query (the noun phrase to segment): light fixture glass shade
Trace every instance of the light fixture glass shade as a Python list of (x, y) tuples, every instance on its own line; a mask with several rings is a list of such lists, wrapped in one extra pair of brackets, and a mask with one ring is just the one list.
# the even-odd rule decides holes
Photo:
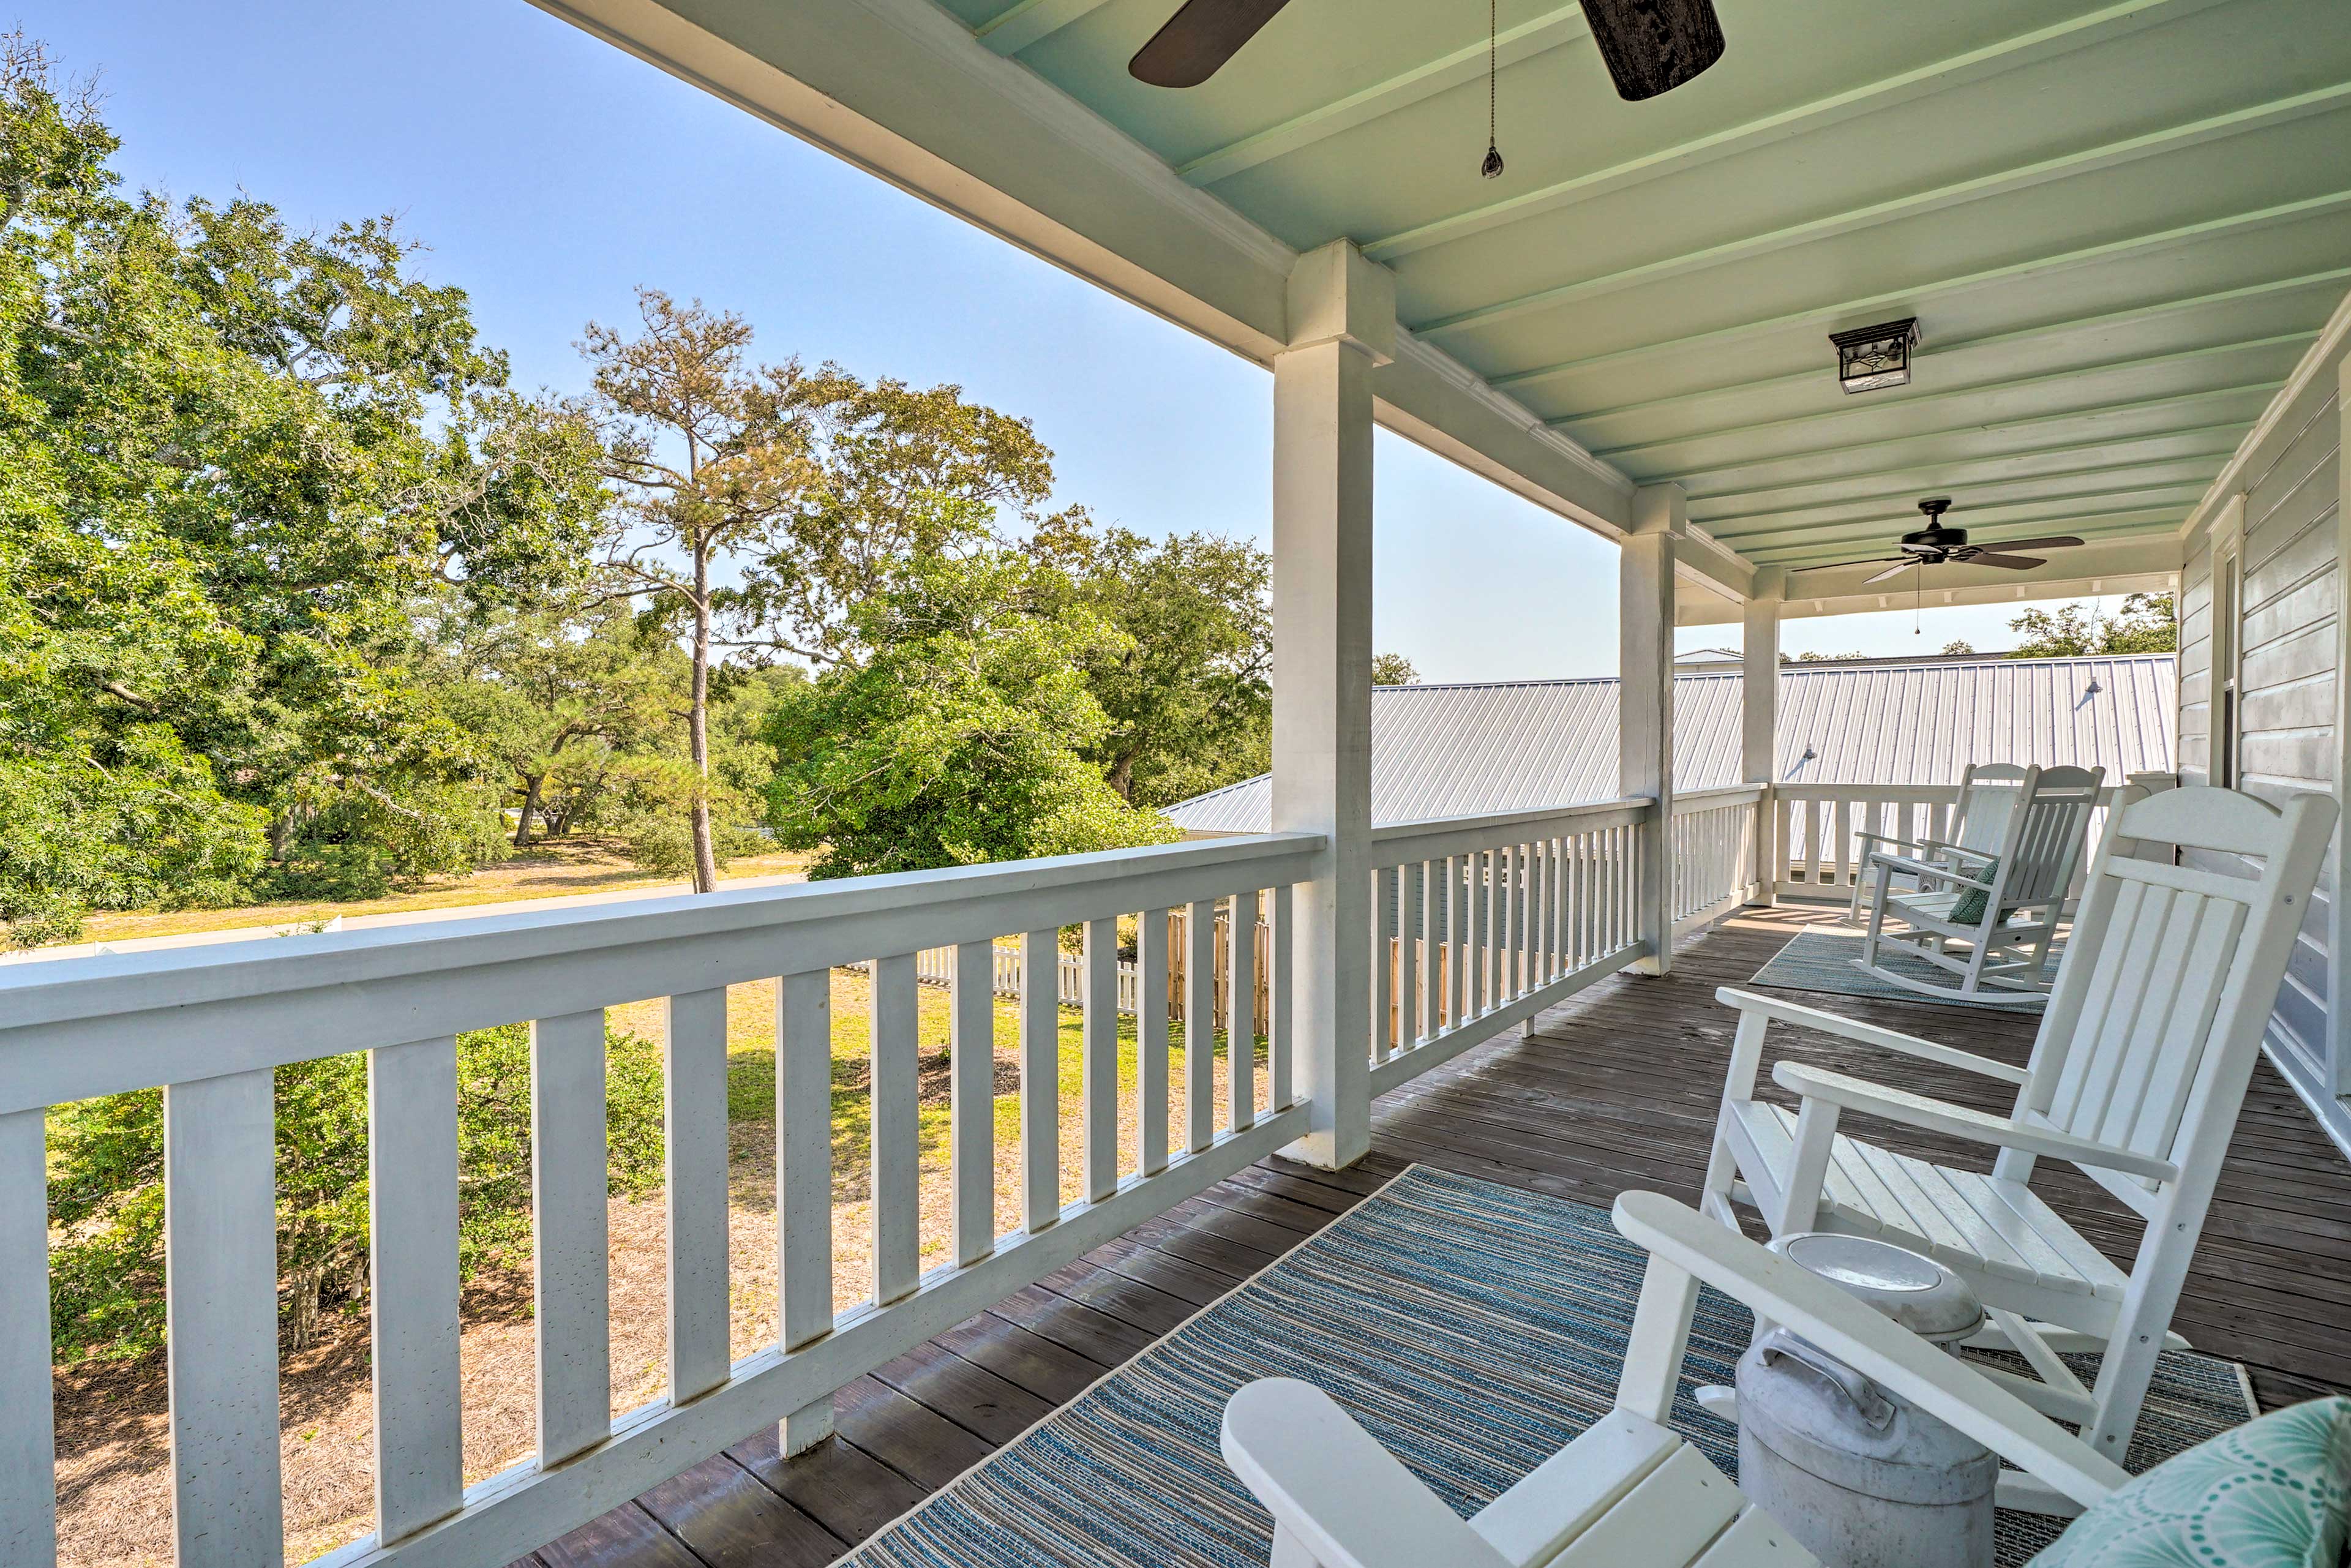
[(1830, 335), (1838, 355), (1838, 377), (1842, 389), (1850, 394), (1907, 384), (1910, 380), (1910, 355), (1919, 340), (1915, 317)]

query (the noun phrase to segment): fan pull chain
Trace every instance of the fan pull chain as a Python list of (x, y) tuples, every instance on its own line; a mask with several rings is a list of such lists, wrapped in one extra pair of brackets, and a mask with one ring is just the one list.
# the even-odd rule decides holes
[(1505, 165), (1497, 144), (1498, 73), (1498, 15), (1499, 0), (1489, 0), (1489, 146), (1480, 167), (1481, 175), (1489, 179), (1499, 177), (1504, 171)]

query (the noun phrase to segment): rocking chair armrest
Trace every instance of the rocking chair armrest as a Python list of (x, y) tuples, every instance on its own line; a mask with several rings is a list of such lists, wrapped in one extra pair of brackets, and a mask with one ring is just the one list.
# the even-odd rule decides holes
[(1499, 1553), (1320, 1388), (1297, 1380), (1270, 1377), (1247, 1385), (1228, 1400), (1221, 1424), (1220, 1450), (1234, 1472), (1274, 1517), (1278, 1529), (1295, 1537), (1319, 1568), (1425, 1568), (1436, 1563), (1470, 1568), (1510, 1568)]
[(1832, 1282), (1768, 1250), (1715, 1220), (1656, 1193), (1635, 1190), (1618, 1195), (1612, 1218), (1621, 1234), (1650, 1252), (1652, 1275), (1662, 1266), (1684, 1271), (1795, 1333), (1892, 1392), (1960, 1430), (2085, 1508), (2097, 1505), (2130, 1478), (2120, 1467), (1969, 1364), (1912, 1333)]
[(2028, 1071), (1971, 1053), (1813, 1008), (1730, 988), (1721, 988), (1716, 993), (1717, 1001), (1744, 1013), (1758, 1013), (1778, 1022), (1821, 1030), (1847, 1040), (2021, 1086), (2029, 1080)]
[(1921, 841), (1927, 845), (1935, 849), (1959, 854), (1979, 862), (1994, 862), (1999, 858), (1996, 854), (1970, 848), (1961, 844), (1928, 838)]
[(1773, 1082), (1807, 1100), (1818, 1100), (1852, 1111), (1972, 1142), (2165, 1181), (2177, 1180), (2179, 1171), (2171, 1162), (2043, 1126), (2036, 1126), (1788, 1061), (1774, 1065)]
[(1917, 848), (1926, 843), (1932, 843), (1931, 840), (1922, 841), (1907, 839), (1899, 835), (1876, 833), (1856, 830), (1851, 834), (1855, 839), (1872, 843), (1895, 845), (1911, 848)]
[(1872, 852), (1868, 859), (1871, 863), (1905, 874), (1933, 878), (1938, 882), (1991, 892), (1991, 884), (1935, 863), (1879, 852)]

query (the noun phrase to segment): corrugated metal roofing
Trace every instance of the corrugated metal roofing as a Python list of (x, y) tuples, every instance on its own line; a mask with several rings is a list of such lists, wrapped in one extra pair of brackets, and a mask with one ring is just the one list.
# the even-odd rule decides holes
[[(1777, 776), (1782, 782), (1954, 784), (1969, 761), (2104, 766), (2109, 777), (2172, 768), (2177, 692), (2176, 657), (2167, 653), (2072, 659), (1785, 665), (1781, 674)], [(1611, 798), (1616, 793), (1617, 681), (1596, 679), (1376, 688), (1373, 700), (1373, 819), (1379, 824), (1520, 810)], [(1688, 791), (1739, 782), (1742, 676), (1715, 673), (1680, 675), (1675, 680), (1677, 787)], [(1166, 815), (1189, 831), (1255, 832), (1270, 828), (1270, 776), (1259, 776), (1172, 806)]]

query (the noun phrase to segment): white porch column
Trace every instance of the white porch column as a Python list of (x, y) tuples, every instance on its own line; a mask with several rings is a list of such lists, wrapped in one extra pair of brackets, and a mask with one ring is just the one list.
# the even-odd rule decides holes
[(1753, 591), (1744, 605), (1742, 706), (1742, 781), (1766, 785), (1766, 793), (1758, 807), (1755, 836), (1756, 878), (1761, 885), (1753, 904), (1767, 906), (1776, 903), (1776, 885), (1785, 864), (1777, 838), (1778, 810), (1769, 789), (1775, 782), (1777, 702), (1780, 656), (1779, 626), (1784, 591), (1784, 571), (1775, 567), (1758, 570)]
[(1656, 945), (1652, 956), (1634, 966), (1638, 973), (1663, 975), (1672, 967), (1671, 836), (1673, 752), (1673, 676), (1675, 619), (1675, 540), (1687, 525), (1687, 497), (1679, 486), (1668, 484), (1643, 487), (1635, 493), (1633, 531), (1620, 545), (1620, 793), (1653, 797), (1658, 809), (1640, 831), (1640, 873), (1635, 895), (1640, 932)]
[(1286, 1153), (1324, 1169), (1348, 1166), (1368, 1153), (1371, 943), (1370, 764), (1374, 474), (1372, 371), (1393, 359), (1395, 318), (1393, 277), (1343, 240), (1305, 255), (1289, 282), (1290, 347), (1274, 360), (1272, 827), (1322, 833), (1329, 841), (1311, 879), (1293, 890), (1292, 1040), (1298, 1092), (1311, 1102), (1310, 1132)]

